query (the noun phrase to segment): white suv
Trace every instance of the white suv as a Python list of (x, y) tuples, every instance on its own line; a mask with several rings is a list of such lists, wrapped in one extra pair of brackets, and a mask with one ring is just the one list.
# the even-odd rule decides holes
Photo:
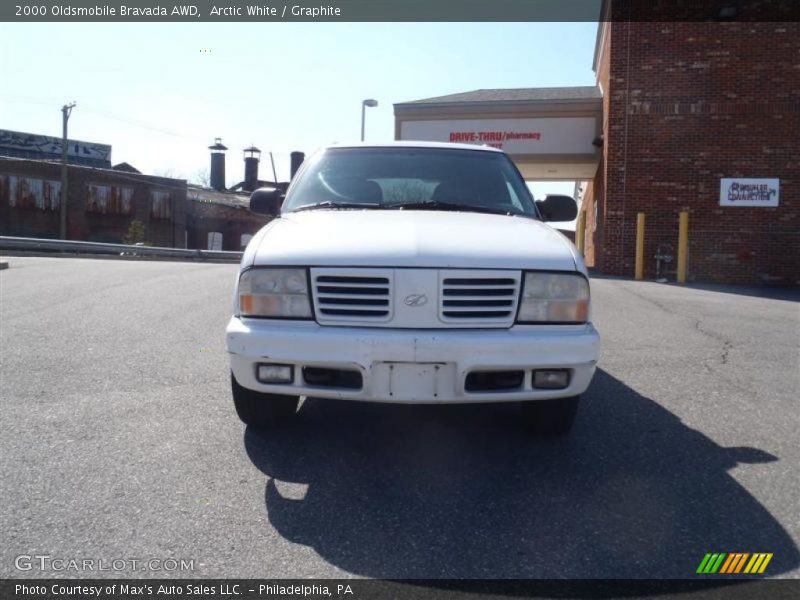
[(234, 298), (234, 313), (227, 328), (227, 347), (231, 360), (233, 398), (238, 415), (247, 424), (266, 427), (296, 412), (300, 397), (403, 403), (519, 402), (528, 425), (539, 434), (565, 434), (572, 428), (580, 394), (588, 388), (599, 357), (600, 339), (590, 320), (589, 280), (585, 264), (571, 242), (544, 222), (573, 220), (577, 208), (572, 198), (556, 195), (535, 203), (514, 163), (501, 150), (467, 145), (419, 143), (392, 143), (379, 145), (333, 146), (320, 151), (304, 163), (285, 195), (273, 189), (256, 190), (251, 197), (251, 210), (277, 216), (252, 238), (243, 256)]

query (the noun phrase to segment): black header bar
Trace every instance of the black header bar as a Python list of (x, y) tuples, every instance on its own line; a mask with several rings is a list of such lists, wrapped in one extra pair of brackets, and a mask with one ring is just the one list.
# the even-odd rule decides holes
[(800, 21), (800, 3), (795, 0), (457, 0), (282, 0), (277, 2), (250, 0), (191, 0), (187, 3), (175, 3), (156, 0), (128, 0), (107, 2), (103, 0), (3, 0), (0, 4), (0, 21), (40, 22), (346, 22), (595, 22), (599, 20), (624, 21)]

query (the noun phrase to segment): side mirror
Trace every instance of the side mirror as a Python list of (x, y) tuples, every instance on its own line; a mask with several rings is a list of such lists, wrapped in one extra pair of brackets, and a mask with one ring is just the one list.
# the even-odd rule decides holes
[(536, 201), (536, 204), (544, 220), (553, 222), (572, 221), (577, 217), (578, 211), (577, 203), (572, 197), (564, 195), (549, 195), (543, 200)]
[(285, 197), (284, 193), (279, 189), (265, 187), (253, 191), (250, 197), (250, 210), (255, 213), (271, 216), (275, 216), (279, 214), (282, 203)]

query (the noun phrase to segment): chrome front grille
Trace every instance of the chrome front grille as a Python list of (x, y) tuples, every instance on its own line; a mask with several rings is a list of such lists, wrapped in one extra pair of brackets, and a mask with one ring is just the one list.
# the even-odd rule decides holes
[(516, 316), (521, 278), (521, 271), (480, 269), (393, 268), (352, 268), (319, 267), (311, 269), (311, 283), (316, 321), (322, 325), (377, 327), (405, 329), (468, 328), (506, 328), (512, 326)]
[(312, 285), (317, 321), (322, 324), (330, 323), (335, 324), (385, 322), (391, 318), (393, 309), (393, 295), (391, 270), (370, 269), (367, 273), (362, 269), (312, 269)]
[(444, 323), (455, 324), (510, 326), (516, 316), (520, 283), (520, 273), (515, 271), (502, 271), (468, 270), (458, 271), (449, 270), (440, 272), (440, 318)]

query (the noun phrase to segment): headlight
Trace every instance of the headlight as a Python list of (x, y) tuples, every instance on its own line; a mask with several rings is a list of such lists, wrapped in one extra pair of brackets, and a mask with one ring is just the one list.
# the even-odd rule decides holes
[(238, 289), (239, 301), (239, 312), (241, 316), (276, 317), (281, 318), (311, 318), (311, 309), (308, 291), (306, 269), (270, 268), (254, 268), (244, 272), (240, 277)]
[(544, 323), (548, 322), (563, 323), (583, 323), (588, 320), (589, 306), (589, 283), (581, 274), (567, 274), (536, 272), (525, 273), (523, 291), (517, 322), (529, 322)]

